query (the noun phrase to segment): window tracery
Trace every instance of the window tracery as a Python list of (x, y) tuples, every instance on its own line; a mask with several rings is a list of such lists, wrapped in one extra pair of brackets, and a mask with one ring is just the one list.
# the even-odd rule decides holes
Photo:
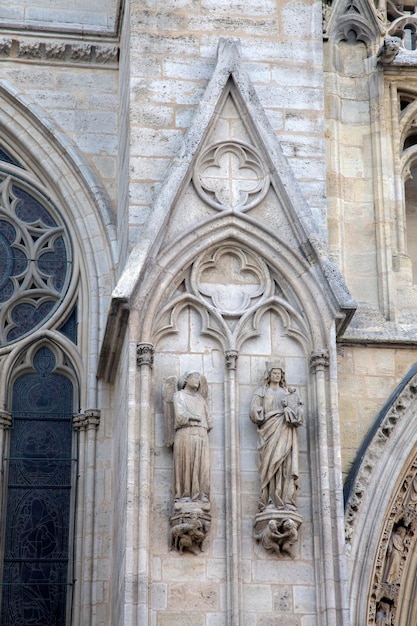
[(58, 306), (68, 286), (71, 276), (72, 251), (67, 229), (57, 210), (43, 193), (16, 176), (5, 172), (0, 172), (0, 346), (10, 344), (31, 332), (51, 316)]

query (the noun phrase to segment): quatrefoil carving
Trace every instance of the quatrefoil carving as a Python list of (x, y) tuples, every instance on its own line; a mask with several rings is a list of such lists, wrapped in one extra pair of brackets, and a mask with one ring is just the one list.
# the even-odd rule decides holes
[(193, 292), (218, 311), (223, 317), (239, 317), (262, 299), (272, 294), (273, 287), (268, 269), (262, 261), (248, 252), (233, 246), (223, 246), (198, 260), (193, 267), (191, 278), (191, 283)]
[(226, 141), (213, 144), (204, 151), (197, 161), (194, 171), (193, 182), (199, 196), (208, 204), (218, 210), (232, 209), (242, 211), (247, 211), (260, 203), (268, 191), (270, 182), (268, 174), (259, 156), (253, 147), (241, 142), (233, 141)]

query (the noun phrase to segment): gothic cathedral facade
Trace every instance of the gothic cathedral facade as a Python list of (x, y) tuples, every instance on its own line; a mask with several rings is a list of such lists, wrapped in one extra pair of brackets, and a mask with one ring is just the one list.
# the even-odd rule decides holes
[(417, 7), (392, 0), (89, 0), (0, 0), (0, 626), (410, 626), (417, 623), (417, 78)]

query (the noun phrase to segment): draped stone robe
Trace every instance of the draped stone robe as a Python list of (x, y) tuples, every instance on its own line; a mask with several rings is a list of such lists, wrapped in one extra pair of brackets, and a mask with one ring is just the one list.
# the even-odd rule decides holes
[(193, 393), (184, 389), (175, 393), (173, 398), (174, 408), (174, 422), (175, 434), (173, 454), (174, 470), (174, 484), (175, 500), (188, 499), (193, 500), (208, 501), (210, 494), (209, 471), (209, 449), (208, 432), (212, 427), (212, 422), (210, 417), (207, 403), (200, 393)]
[(287, 390), (281, 387), (274, 389), (266, 385), (257, 389), (253, 395), (250, 414), (251, 420), (258, 425), (260, 462), (261, 498), (260, 503), (261, 507), (274, 506), (279, 509), (286, 508), (296, 509), (296, 493), (298, 474), (298, 440), (297, 427), (300, 422), (290, 420), (292, 409), (284, 406), (285, 400), (289, 395)]

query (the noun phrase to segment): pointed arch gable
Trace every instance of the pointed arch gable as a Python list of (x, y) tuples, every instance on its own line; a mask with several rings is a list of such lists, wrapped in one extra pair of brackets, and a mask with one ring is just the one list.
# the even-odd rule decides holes
[(345, 40), (349, 40), (349, 30), (355, 33), (357, 41), (362, 41), (368, 46), (372, 46), (385, 32), (382, 22), (378, 17), (374, 3), (367, 0), (337, 0), (331, 7), (326, 29), (326, 33), (329, 38), (336, 41)]
[(172, 163), (170, 171), (155, 202), (152, 214), (130, 256), (126, 267), (113, 293), (100, 360), (99, 375), (111, 380), (115, 372), (120, 352), (120, 339), (126, 325), (130, 307), (136, 302), (141, 302), (146, 291), (146, 276), (157, 261), (163, 245), (172, 212), (189, 185), (193, 174), (193, 169), (227, 96), (232, 92), (238, 106), (239, 113), (256, 145), (267, 170), (271, 185), (293, 237), (294, 245), (311, 267), (315, 266), (319, 282), (336, 308), (335, 316), (339, 333), (343, 331), (354, 312), (355, 305), (338, 270), (329, 257), (323, 238), (278, 141), (272, 130), (252, 84), (242, 64), (238, 41), (231, 39), (220, 39), (217, 64), (192, 124), (184, 140), (182, 152)]
[[(345, 513), (345, 526), (349, 552), (351, 598), (350, 598), (352, 623), (372, 623), (379, 604), (383, 598), (388, 600), (392, 611), (396, 612), (395, 624), (405, 625), (412, 612), (413, 595), (409, 596), (413, 576), (417, 566), (415, 557), (416, 527), (416, 503), (413, 491), (417, 474), (417, 422), (416, 417), (417, 395), (417, 365), (415, 365), (394, 392), (379, 415), (368, 437), (358, 454), (358, 460), (352, 470), (352, 475), (349, 479)], [(401, 554), (401, 567), (391, 590), (386, 582), (388, 542), (400, 525), (406, 528), (406, 542)]]

